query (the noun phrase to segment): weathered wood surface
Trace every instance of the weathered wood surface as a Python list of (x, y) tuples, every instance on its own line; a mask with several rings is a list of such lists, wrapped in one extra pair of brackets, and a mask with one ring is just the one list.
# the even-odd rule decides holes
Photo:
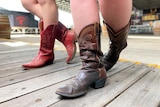
[(81, 62), (78, 53), (77, 53), (76, 57), (71, 64), (65, 64), (66, 52), (64, 51), (56, 50), (55, 53), (56, 57), (54, 63), (54, 64), (44, 67), (35, 69), (25, 70), (20, 65), (31, 60), (35, 56), (37, 52), (37, 48), (23, 48), (8, 50), (5, 47), (5, 51), (0, 51), (0, 107), (105, 107), (103, 106), (110, 107), (160, 107), (160, 101), (160, 69), (158, 68), (150, 67), (144, 64), (137, 63), (128, 61), (120, 61), (107, 73), (108, 79), (104, 88), (94, 90), (96, 89), (89, 88), (86, 95), (76, 99), (63, 99), (55, 94), (56, 89), (61, 86), (67, 83), (75, 77), (81, 67)]

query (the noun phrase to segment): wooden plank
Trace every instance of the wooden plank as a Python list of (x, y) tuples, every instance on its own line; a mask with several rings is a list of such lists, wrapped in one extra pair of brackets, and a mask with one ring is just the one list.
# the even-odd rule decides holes
[[(3, 53), (9, 51), (7, 52), (21, 50), (34, 49), (34, 48), (38, 50), (39, 48), (40, 47), (36, 45), (32, 45), (25, 43), (27, 42), (18, 41), (14, 41), (14, 39), (12, 43), (12, 39), (10, 42), (10, 40), (6, 40), (5, 38), (4, 42), (1, 42), (1, 38), (0, 41), (0, 53)], [(14, 46), (12, 45), (17, 45), (19, 43), (23, 45), (19, 46)]]
[(18, 82), (18, 83), (3, 87), (0, 88), (0, 103), (4, 102), (4, 101), (12, 99), (17, 97), (37, 90), (51, 85), (56, 84), (56, 83), (64, 80), (67, 79), (74, 77), (77, 73), (77, 69), (80, 67), (78, 66), (70, 68), (66, 68), (68, 67), (66, 65), (65, 71), (57, 71), (49, 74), (43, 75), (39, 77), (30, 79), (25, 81)]
[[(8, 64), (2, 65), (0, 65), (0, 78), (2, 78), (8, 76), (15, 75), (21, 73), (28, 72), (22, 67), (22, 63), (23, 64), (27, 62), (31, 61), (31, 59), (28, 59), (30, 60), (15, 63)], [(54, 61), (52, 65), (51, 63), (51, 66), (55, 64), (61, 62), (65, 62), (62, 64), (66, 65), (70, 65), (68, 64), (66, 64), (65, 60), (66, 56), (61, 57), (57, 56), (56, 57)], [(77, 63), (77, 60), (79, 60), (79, 56), (76, 55), (74, 59), (72, 60), (71, 64), (76, 63)], [(37, 69), (39, 70), (38, 67)]]
[[(45, 75), (49, 73), (55, 72), (61, 68), (61, 69), (66, 68), (66, 66), (69, 67), (67, 68), (71, 67), (79, 65), (77, 64), (81, 65), (81, 63), (79, 57), (75, 57), (74, 62), (73, 64), (69, 64), (67, 66), (63, 60), (62, 62), (61, 60), (52, 65), (47, 66), (39, 69), (38, 68), (33, 70), (34, 69), (30, 69), (29, 72), (26, 70), (25, 70), (21, 67), (13, 68), (15, 69), (11, 71), (13, 72), (9, 72), (12, 70), (8, 69), (10, 70), (5, 70), (4, 72), (0, 72), (0, 87), (1, 87), (11, 84), (26, 80), (28, 80), (28, 79), (40, 76)], [(133, 66), (133, 63), (125, 62), (127, 63), (118, 62), (115, 67), (117, 68), (114, 68), (114, 72), (109, 73), (110, 75), (114, 75), (113, 74), (118, 72), (126, 68), (131, 66), (132, 64)], [(64, 66), (62, 67), (60, 66), (64, 65), (66, 65)]]
[[(0, 102), (0, 107), (13, 107), (14, 104), (14, 107), (46, 107), (50, 105), (59, 101), (60, 101), (59, 97), (56, 93), (55, 95), (55, 90), (58, 90), (56, 89), (70, 81), (72, 79), (68, 79), (68, 80), (58, 84), (54, 84), (44, 88), (38, 90), (24, 95), (20, 96), (16, 98), (14, 98), (8, 101), (1, 103)], [(74, 69), (73, 67), (72, 70)], [(66, 105), (65, 107), (67, 107)]]
[(37, 52), (38, 50), (38, 48), (31, 48), (27, 49), (23, 49), (15, 50), (5, 51), (1, 51), (0, 54), (0, 59), (6, 58), (14, 56), (15, 57), (16, 56), (28, 54), (33, 52)]
[[(14, 89), (11, 89), (14, 87), (18, 87), (14, 90), (16, 91), (16, 89), (19, 93), (19, 96), (16, 95), (17, 92), (8, 93), (9, 94), (15, 94), (11, 96), (13, 97), (11, 98), (10, 99), (8, 95), (8, 100), (10, 101), (6, 101), (7, 99), (3, 99), (4, 101), (1, 105), (0, 103), (0, 107), (5, 107), (14, 105), (16, 107), (45, 107), (52, 104), (60, 101), (59, 96), (54, 93), (56, 89), (63, 85), (67, 83), (76, 75), (78, 70), (81, 66), (80, 64), (79, 66), (73, 67), (63, 70), (56, 72), (55, 72), (54, 76), (50, 76), (54, 74), (46, 75), (44, 78), (44, 75), (42, 79), (42, 77), (37, 78), (41, 84), (48, 84), (44, 82), (50, 82), (51, 85), (49, 85), (45, 87), (41, 88), (38, 85), (39, 88), (36, 90), (30, 86), (36, 87), (33, 85), (37, 85), (36, 78), (29, 80), (29, 81), (27, 80), (22, 84), (24, 82), (18, 83), (14, 84), (16, 85), (12, 85), (13, 87), (12, 88), (8, 88), (7, 87), (8, 92)], [(19, 92), (18, 88), (19, 89), (21, 89), (20, 86), (23, 87), (20, 85), (23, 85), (27, 88), (30, 88), (30, 91), (26, 93), (25, 93), (20, 90), (21, 92)], [(116, 63), (122, 66), (118, 66), (116, 67), (120, 69), (123, 68), (123, 64), (122, 62), (121, 62)], [(127, 64), (124, 64), (127, 68), (128, 67)], [(29, 85), (29, 86), (23, 84), (25, 84), (25, 83)], [(42, 82), (41, 81), (41, 80), (46, 80)], [(7, 96), (7, 91), (6, 90), (6, 94)], [(34, 72), (33, 75), (35, 75)], [(46, 70), (45, 72), (47, 72)], [(3, 88), (2, 90), (4, 90)], [(116, 73), (116, 70), (115, 71)]]
[[(38, 52), (38, 48), (31, 48), (27, 49), (23, 49), (11, 50), (8, 49), (7, 51), (0, 51), (0, 59), (4, 59), (12, 57), (25, 56), (25, 55), (34, 54)], [(8, 50), (9, 50), (9, 51), (8, 52)]]
[(72, 107), (73, 105), (77, 107), (102, 107), (113, 100), (116, 97), (125, 90), (129, 87), (136, 82), (150, 71), (150, 68), (147, 67), (142, 65), (135, 65), (116, 74), (109, 77), (108, 79), (108, 83), (106, 83), (106, 87), (99, 89), (95, 90), (91, 89), (90, 88), (88, 94), (84, 97), (83, 97), (76, 99), (63, 99), (60, 101), (48, 107)]
[[(11, 75), (21, 72), (23, 69), (22, 64), (26, 63), (32, 60), (33, 58), (33, 57), (30, 59), (26, 60), (14, 63), (7, 64), (1, 65), (0, 66), (0, 77), (7, 76), (7, 75)], [(65, 55), (61, 57), (60, 58), (61, 54), (60, 56), (56, 56), (55, 60), (54, 60), (53, 64), (56, 63), (61, 62), (65, 62), (66, 58), (66, 56)], [(70, 64), (75, 63), (77, 59), (76, 57), (80, 58), (76, 55), (74, 59), (72, 60)]]
[[(25, 52), (18, 51), (8, 54), (5, 56), (6, 53), (1, 54), (1, 55), (2, 56), (6, 57), (2, 59), (2, 57), (1, 57), (0, 62), (0, 71), (2, 71), (8, 67), (2, 67), (5, 66), (7, 64), (9, 67), (9, 64), (14, 64), (15, 63), (22, 62), (22, 64), (25, 60), (26, 62), (24, 63), (31, 61), (36, 55), (37, 53), (38, 52), (33, 50), (31, 51), (27, 52), (29, 51), (23, 51)], [(66, 57), (67, 55), (66, 51), (59, 51), (55, 50), (54, 54), (55, 52), (55, 60), (58, 56), (58, 58), (61, 57)], [(13, 57), (8, 57), (11, 56)], [(17, 54), (19, 55), (16, 55)]]
[[(34, 52), (31, 56), (30, 52), (29, 55), (24, 55), (24, 57), (22, 52), (21, 56), (11, 57), (3, 59), (0, 60), (0, 65), (8, 64), (15, 63), (26, 60), (29, 60), (30, 58), (30, 60), (34, 58), (36, 56), (37, 52), (35, 54)], [(65, 56), (66, 58), (67, 54), (66, 51), (56, 51), (54, 52), (55, 54), (55, 59), (57, 56), (62, 57), (63, 56), (64, 57)], [(27, 51), (26, 50), (26, 52), (27, 52)]]
[(26, 61), (22, 61), (22, 62), (13, 63), (6, 65), (8, 64), (2, 65), (0, 65), (0, 78), (7, 76), (16, 74), (22, 72), (23, 67), (22, 69), (22, 64), (26, 63)]
[(160, 69), (155, 69), (150, 72), (144, 77), (132, 86), (119, 96), (116, 99), (106, 106), (107, 107), (160, 107), (160, 76)]
[(25, 49), (27, 50), (23, 49), (19, 49), (21, 50), (11, 51), (4, 51), (0, 53), (0, 69), (3, 68), (1, 69), (6, 68), (2, 66), (6, 64), (7, 64), (7, 65), (19, 62), (29, 60), (27, 61), (31, 60), (31, 58), (35, 57), (36, 53), (37, 53), (37, 49), (30, 49), (32, 50)]
[(107, 71), (107, 75), (110, 76), (122, 71), (123, 70), (127, 69), (129, 67), (134, 65), (134, 63), (133, 62), (123, 61), (118, 61), (113, 67), (112, 69), (111, 67), (111, 69)]
[(54, 65), (49, 65), (44, 67), (35, 69), (25, 70), (22, 68), (19, 69), (18, 67), (19, 72), (13, 75), (14, 74), (6, 76), (0, 78), (0, 87), (2, 87), (13, 84), (19, 82), (31, 79), (40, 77), (41, 76), (56, 72), (64, 69), (73, 67), (81, 65), (81, 63), (79, 59), (79, 57), (77, 57), (74, 59), (76, 62), (72, 64), (66, 64), (66, 62), (62, 61), (61, 60), (56, 63), (52, 64)]
[(15, 57), (14, 57), (3, 59), (0, 60), (0, 65), (2, 68), (4, 64), (5, 66), (7, 63), (7, 65), (20, 62), (27, 61), (27, 62), (33, 58), (34, 58), (36, 54), (32, 54), (31, 56), (31, 54), (27, 56), (20, 56), (19, 58)]
[[(4, 59), (8, 60), (7, 59), (18, 57), (17, 58), (29, 56), (35, 56), (38, 52), (40, 50), (33, 48), (35, 49), (22, 49), (14, 51), (6, 51), (0, 52), (0, 60), (2, 62), (1, 60), (3, 59), (6, 60)], [(55, 52), (55, 56), (57, 53), (59, 55), (61, 53), (68, 53), (65, 51), (55, 50), (54, 54)]]

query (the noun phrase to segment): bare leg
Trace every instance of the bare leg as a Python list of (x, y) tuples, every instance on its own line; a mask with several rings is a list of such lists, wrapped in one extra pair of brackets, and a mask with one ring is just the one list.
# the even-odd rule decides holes
[(58, 24), (58, 11), (57, 6), (55, 2), (55, 0), (38, 0), (39, 4), (40, 4), (43, 15), (44, 27), (44, 29), (48, 26), (52, 24)]
[(78, 35), (78, 41), (80, 52), (80, 56), (82, 60), (82, 68), (79, 73), (73, 81), (65, 86), (60, 88), (56, 91), (56, 94), (63, 96), (72, 98), (77, 97), (78, 97), (87, 93), (87, 90), (89, 86), (90, 86), (94, 88), (100, 88), (104, 87), (106, 79), (106, 71), (100, 59), (101, 52), (100, 45), (100, 31), (101, 33), (100, 27), (99, 20), (97, 3), (96, 0), (71, 0), (71, 5), (72, 13), (74, 21), (75, 28), (76, 32)]
[[(99, 17), (98, 8), (96, 0), (70, 0), (71, 5), (71, 9), (74, 23), (74, 28), (76, 33), (79, 34), (80, 31), (83, 27), (92, 23), (98, 22), (99, 24)], [(82, 5), (79, 5), (80, 4)]]
[(118, 31), (127, 25), (130, 19), (132, 8), (132, 0), (99, 0), (100, 9), (105, 22), (116, 32)]
[(129, 21), (131, 16), (132, 4), (132, 0), (99, 0), (100, 9), (105, 22), (107, 26), (108, 34), (110, 40), (110, 44), (109, 51), (106, 53), (105, 54), (103, 58), (103, 63), (107, 71), (113, 67), (115, 65), (119, 58), (119, 56), (121, 52), (125, 47), (126, 49), (127, 43), (127, 38), (130, 25), (130, 23)]
[(43, 18), (42, 13), (42, 11), (40, 5), (37, 0), (21, 0), (21, 2), (24, 8), (29, 11), (33, 14), (37, 16), (41, 19)]
[[(58, 18), (58, 12), (56, 4), (54, 0), (38, 0), (38, 3), (35, 1), (33, 1), (33, 5), (29, 6), (28, 4), (26, 7), (27, 8), (34, 13), (40, 17), (42, 17), (44, 22), (43, 25), (43, 29), (40, 34), (41, 38), (40, 44), (40, 48), (38, 53), (36, 57), (30, 62), (22, 65), (24, 66), (22, 67), (29, 68), (36, 68), (44, 66), (50, 64), (52, 64), (54, 59), (54, 46), (55, 38), (57, 34)], [(43, 16), (39, 16), (41, 15), (43, 15)], [(24, 1), (23, 3), (25, 4)], [(39, 3), (39, 5), (37, 4)], [(37, 11), (37, 14), (36, 13)]]
[[(39, 26), (41, 33), (41, 44), (39, 53), (31, 62), (24, 64), (23, 63), (23, 67), (28, 68), (35, 68), (47, 65), (52, 63), (54, 59), (54, 54), (53, 50), (54, 46), (54, 42), (55, 38), (61, 42), (63, 43), (66, 48), (68, 55), (67, 60), (66, 58), (66, 63), (70, 63), (70, 61), (74, 58), (76, 50), (76, 45), (75, 43), (76, 39), (74, 34), (73, 31), (69, 31), (62, 23), (58, 22), (58, 10), (56, 4), (54, 0), (21, 0), (23, 7), (32, 13), (37, 16), (41, 19), (43, 19), (43, 23), (42, 21), (40, 21)], [(44, 47), (44, 42), (47, 47)], [(43, 41), (43, 45), (42, 43)]]

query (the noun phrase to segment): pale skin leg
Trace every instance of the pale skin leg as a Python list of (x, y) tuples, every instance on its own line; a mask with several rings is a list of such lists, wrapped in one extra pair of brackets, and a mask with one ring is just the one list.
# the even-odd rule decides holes
[[(116, 32), (118, 31), (126, 25), (128, 24), (130, 18), (132, 7), (132, 0), (99, 0), (100, 9), (105, 22), (112, 27), (112, 29)], [(74, 25), (76, 33), (79, 33), (82, 28), (90, 23), (99, 22), (99, 17), (96, 0), (71, 0), (71, 6), (74, 23)], [(22, 0), (22, 3), (26, 9), (30, 11), (34, 14), (41, 18), (42, 18), (42, 14), (41, 7), (37, 0)], [(54, 7), (55, 5), (55, 0), (54, 2)], [(78, 5), (81, 4), (81, 6)], [(58, 18), (58, 13), (57, 16)], [(79, 14), (80, 13), (82, 14)]]
[(44, 29), (48, 26), (52, 24), (58, 24), (58, 11), (57, 6), (55, 2), (55, 0), (38, 0), (39, 4), (40, 4), (43, 16), (44, 25)]
[[(75, 80), (63, 87), (59, 88), (56, 92), (56, 94), (66, 97), (73, 98), (86, 94), (86, 90), (89, 86), (93, 86), (89, 82), (92, 81), (91, 83), (95, 83), (94, 86), (101, 86), (96, 88), (102, 88), (105, 83), (106, 79), (106, 71), (102, 62), (101, 61), (100, 50), (101, 52), (100, 45), (100, 38), (99, 19), (99, 13), (98, 9), (97, 0), (72, 0), (70, 1), (71, 5), (71, 9), (73, 17), (75, 30), (78, 36), (78, 40), (80, 51), (80, 57), (82, 60), (82, 68), (80, 72), (76, 77)], [(113, 32), (112, 29), (106, 29), (111, 32), (109, 32), (109, 36), (113, 38), (112, 41), (115, 43), (112, 43), (111, 47), (110, 56), (113, 60), (117, 60), (117, 56), (121, 51), (120, 49), (125, 47), (126, 45), (125, 38), (126, 40), (126, 34), (128, 29), (128, 25), (124, 31), (122, 28), (128, 24), (129, 20), (130, 13), (128, 10), (126, 11), (123, 10), (128, 8), (123, 8), (119, 11), (118, 8), (120, 7), (113, 7), (117, 5), (122, 5), (117, 3), (120, 3), (116, 1), (114, 1), (114, 5), (112, 4), (111, 6), (104, 4), (101, 6), (101, 10), (103, 10), (103, 16), (106, 22), (110, 24), (114, 23), (116, 23), (110, 26), (114, 27), (114, 31), (122, 30), (122, 32), (118, 33)], [(120, 14), (113, 14), (110, 12), (108, 17), (107, 11), (104, 10), (110, 8), (111, 8), (112, 12), (122, 12), (124, 11), (124, 13)], [(113, 3), (112, 0), (107, 0), (108, 2)], [(108, 3), (104, 0), (102, 0), (104, 1), (100, 3)], [(127, 6), (128, 1), (127, 3), (122, 0), (121, 1), (122, 2), (123, 1)], [(118, 17), (113, 19), (112, 21), (112, 17)], [(122, 18), (126, 18), (124, 19), (122, 21)], [(98, 82), (96, 80), (99, 78)], [(104, 6), (108, 6), (107, 8)], [(94, 74), (95, 72), (95, 75), (91, 75)], [(97, 85), (95, 84), (100, 83)], [(117, 35), (117, 37), (114, 36)], [(121, 46), (116, 46), (119, 45)]]
[(24, 8), (27, 10), (41, 19), (43, 18), (42, 13), (41, 7), (37, 0), (21, 0), (21, 2)]
[[(117, 32), (125, 26), (127, 25), (130, 19), (132, 7), (132, 0), (99, 0), (100, 10), (102, 14), (104, 20), (107, 24), (111, 26), (112, 29), (116, 32)], [(76, 33), (79, 34), (80, 31), (83, 27), (92, 23), (99, 22), (99, 17), (97, 4), (96, 0), (70, 0), (72, 13), (73, 18), (74, 22), (74, 28)]]
[[(68, 30), (67, 27), (60, 22), (58, 22), (58, 9), (55, 0), (21, 0), (23, 7), (30, 12), (35, 15), (39, 17), (41, 21), (38, 24), (38, 28), (39, 26), (40, 32), (41, 32), (45, 30), (47, 26), (52, 25), (57, 25), (57, 34), (54, 35), (56, 39), (62, 43), (63, 43), (66, 48), (68, 55), (67, 60), (66, 58), (66, 63), (68, 63), (74, 58), (76, 49), (75, 39), (76, 39), (73, 31)], [(25, 65), (23, 66), (27, 66), (29, 65)]]
[(98, 8), (96, 0), (70, 0), (71, 5), (71, 9), (74, 23), (74, 29), (77, 35), (78, 34), (79, 34), (80, 31), (83, 27), (92, 23), (98, 22), (99, 24), (99, 17)]
[(42, 19), (43, 17), (44, 27), (43, 25), (44, 29), (48, 26), (52, 24), (57, 24), (58, 22), (58, 11), (57, 6), (55, 2), (55, 0), (30, 0), (32, 1), (28, 0), (22, 0), (22, 3), (25, 8), (31, 12), (36, 15), (40, 18)]
[(129, 21), (131, 16), (132, 6), (132, 0), (99, 0), (100, 9), (104, 20), (115, 32), (117, 32), (127, 25)]

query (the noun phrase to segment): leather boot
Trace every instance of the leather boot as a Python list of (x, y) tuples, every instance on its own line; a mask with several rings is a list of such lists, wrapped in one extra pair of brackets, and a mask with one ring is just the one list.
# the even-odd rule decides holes
[(24, 68), (36, 68), (44, 66), (50, 64), (52, 64), (54, 59), (54, 55), (53, 51), (55, 39), (55, 35), (57, 32), (57, 25), (55, 24), (51, 25), (49, 25), (46, 29), (42, 31), (40, 35), (41, 35), (41, 37), (40, 48), (37, 56), (30, 62), (22, 65)]
[(89, 86), (93, 87), (94, 88), (100, 88), (104, 87), (106, 79), (106, 72), (104, 67), (102, 63), (101, 64), (100, 55), (101, 51), (100, 46), (100, 28), (99, 24), (95, 23), (96, 24), (91, 24), (83, 28), (80, 33), (78, 39), (79, 47), (80, 51), (80, 55), (82, 62), (82, 67), (79, 73), (73, 81), (65, 86), (60, 88), (56, 91), (56, 95), (57, 94), (64, 97), (72, 98), (81, 96), (87, 93), (87, 90)]
[[(74, 57), (76, 53), (76, 37), (74, 31), (70, 30), (69, 30), (60, 22), (58, 22), (57, 33), (55, 37), (56, 39), (62, 43), (63, 43), (63, 44), (65, 47), (67, 51), (68, 55), (67, 60), (66, 58), (66, 63), (70, 63)], [(39, 24), (39, 27), (40, 31), (43, 31), (43, 20), (41, 20)]]
[(67, 60), (66, 58), (66, 63), (70, 63), (74, 57), (76, 52), (76, 45), (75, 41), (76, 43), (76, 38), (75, 34), (72, 30), (68, 30), (61, 22), (58, 22), (57, 32), (56, 39), (62, 43), (63, 43), (67, 51), (68, 55)]
[(108, 53), (105, 53), (103, 59), (104, 60), (102, 60), (106, 70), (107, 71), (113, 67), (115, 65), (119, 58), (119, 56), (121, 52), (125, 47), (126, 49), (127, 43), (127, 38), (130, 26), (130, 23), (128, 24), (118, 32), (116, 34), (110, 26), (106, 24), (107, 29), (110, 41), (110, 45)]

